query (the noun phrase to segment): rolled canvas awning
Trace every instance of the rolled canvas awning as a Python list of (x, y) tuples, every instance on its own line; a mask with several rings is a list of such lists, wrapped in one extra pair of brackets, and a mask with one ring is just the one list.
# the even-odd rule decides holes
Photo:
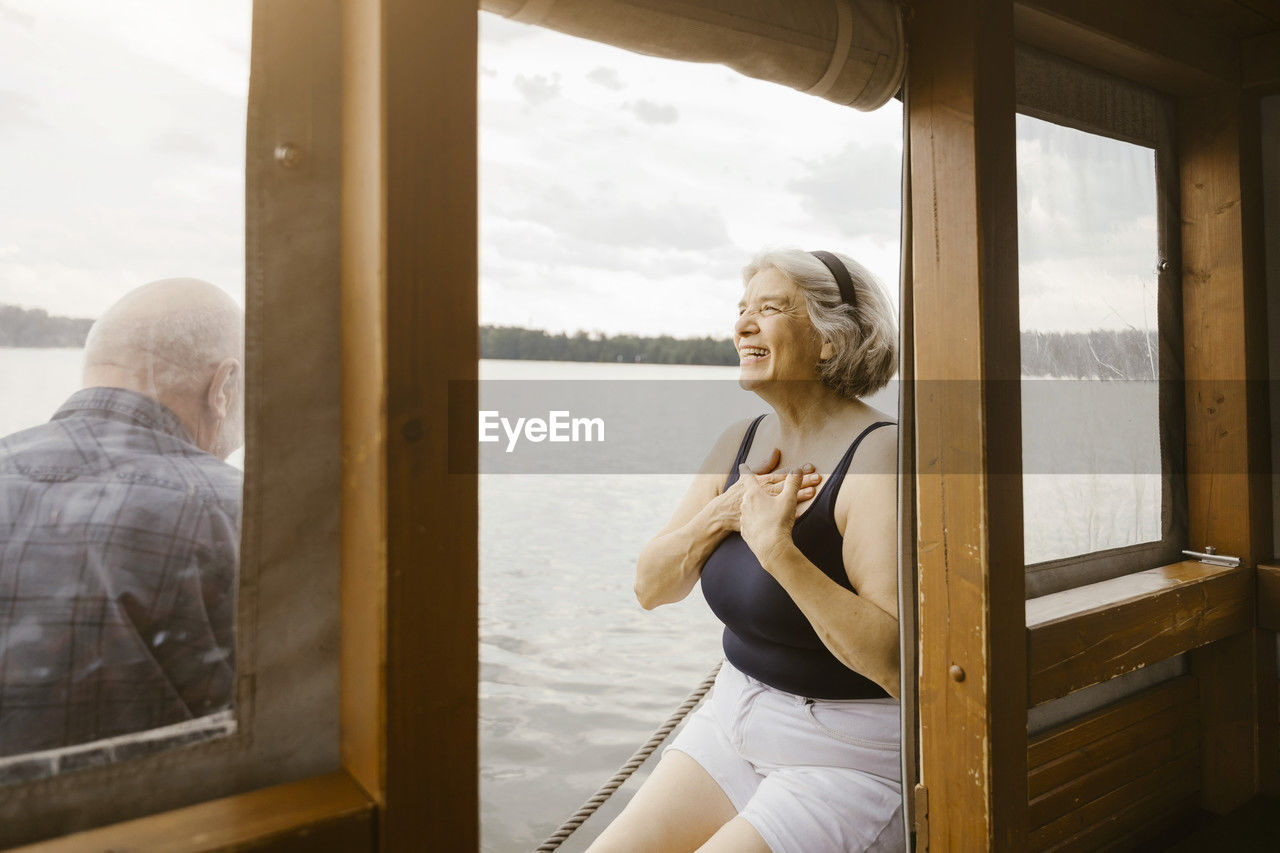
[(866, 112), (880, 107), (899, 90), (905, 70), (905, 45), (900, 9), (894, 0), (482, 0), (481, 8), (510, 19), (541, 26), (648, 55), (680, 60), (723, 64), (751, 77), (774, 82)]

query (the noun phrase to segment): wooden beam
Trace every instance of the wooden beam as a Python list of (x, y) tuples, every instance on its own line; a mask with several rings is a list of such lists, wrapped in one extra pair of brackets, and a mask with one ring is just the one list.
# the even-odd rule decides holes
[(1213, 97), (1185, 99), (1179, 104), (1178, 119), (1182, 221), (1182, 266), (1186, 393), (1189, 536), (1192, 547), (1214, 546), (1222, 553), (1238, 556), (1250, 567), (1272, 555), (1266, 298), (1262, 232), (1261, 167), (1258, 106), (1254, 98), (1226, 90)]
[(385, 331), (386, 292), (383, 235), (385, 220), (383, 136), (381, 109), (381, 7), (379, 3), (343, 2), (343, 78), (342, 355), (343, 359), (342, 534), (341, 756), (344, 767), (381, 804), (385, 790), (386, 642), (386, 543), (387, 529), (386, 458), (384, 418), (387, 362)]
[(935, 850), (1023, 849), (1026, 837), (1025, 643), (1022, 520), (1016, 202), (1012, 25), (1010, 4), (991, 0), (919, 2), (910, 23), (913, 54), (908, 83), (908, 115), (911, 150), (917, 441), (918, 558), (920, 575), (920, 690), (922, 781), (928, 792), (928, 845)]
[[(1189, 535), (1193, 548), (1211, 544), (1222, 552), (1240, 556), (1249, 567), (1272, 556), (1272, 534), (1266, 304), (1263, 257), (1259, 110), (1256, 97), (1228, 88), (1209, 96), (1181, 99), (1178, 111), (1186, 379)], [(1214, 812), (1225, 813), (1247, 802), (1260, 788), (1259, 712), (1265, 705), (1258, 678), (1258, 638), (1253, 631), (1193, 653), (1192, 670), (1200, 678), (1204, 750), (1202, 805)]]
[(164, 850), (168, 853), (210, 853), (235, 850), (312, 851), (319, 853), (358, 853), (375, 850), (375, 805), (345, 772), (339, 772), (170, 811), (160, 815), (120, 823), (17, 849), (13, 853), (82, 853), (89, 850), (114, 851)]
[(1028, 701), (1032, 706), (1252, 628), (1254, 616), (1252, 571), (1242, 567), (1233, 569), (1183, 562), (1028, 601)]
[[(379, 846), (386, 851), (419, 848), (426, 827), (438, 849), (474, 850), (479, 848), (477, 707), (478, 681), (477, 484), (474, 473), (476, 444), (456, 443), (450, 460), (451, 417), (474, 426), (478, 357), (477, 328), (476, 76), (477, 18), (474, 4), (391, 0), (347, 0), (347, 30), (344, 297), (344, 616), (376, 639), (344, 646), (344, 762), (384, 807), (379, 822)], [(458, 385), (451, 410), (450, 381)]]
[(1018, 40), (1162, 91), (1178, 94), (1203, 92), (1239, 81), (1239, 65), (1236, 41), (1223, 34), (1209, 30), (1175, 11), (1161, 0), (1136, 0), (1119, 4), (1091, 2), (1087, 0), (1029, 0), (1014, 4), (1015, 33)]

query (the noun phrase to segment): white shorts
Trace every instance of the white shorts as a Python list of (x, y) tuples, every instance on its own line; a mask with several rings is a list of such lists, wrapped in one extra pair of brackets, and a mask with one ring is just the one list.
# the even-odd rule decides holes
[(901, 809), (899, 704), (895, 699), (814, 700), (777, 690), (740, 672), (726, 661), (718, 674), (710, 697), (688, 720), (668, 748), (684, 752), (700, 764), (722, 788), (738, 812), (761, 834), (773, 853), (850, 853), (854, 851), (902, 851), (905, 847)]

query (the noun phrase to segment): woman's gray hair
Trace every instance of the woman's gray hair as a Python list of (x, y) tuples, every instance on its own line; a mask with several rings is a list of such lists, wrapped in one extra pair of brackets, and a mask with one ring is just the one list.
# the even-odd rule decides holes
[(759, 271), (770, 268), (777, 269), (798, 287), (804, 296), (809, 318), (821, 340), (833, 344), (835, 355), (819, 363), (819, 375), (823, 383), (845, 398), (861, 398), (883, 388), (896, 373), (898, 332), (893, 306), (882, 284), (870, 271), (844, 254), (834, 253), (848, 270), (856, 294), (856, 308), (842, 301), (838, 285), (829, 269), (810, 252), (794, 248), (770, 248), (760, 252), (742, 269), (744, 287)]

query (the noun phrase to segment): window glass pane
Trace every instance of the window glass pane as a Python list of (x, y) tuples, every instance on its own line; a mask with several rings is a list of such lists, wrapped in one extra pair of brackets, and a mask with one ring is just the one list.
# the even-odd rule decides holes
[[(488, 852), (533, 848), (561, 823), (643, 743), (722, 657), (720, 624), (697, 589), (679, 603), (643, 612), (632, 593), (637, 555), (671, 515), (710, 446), (730, 423), (768, 410), (757, 396), (738, 387), (738, 357), (730, 341), (742, 291), (741, 268), (767, 243), (845, 252), (884, 281), (896, 310), (900, 221), (901, 107), (896, 101), (869, 115), (716, 67), (656, 59), (481, 14), (481, 228), (482, 410), (548, 415), (548, 407), (604, 418), (606, 439), (601, 445), (518, 442), (508, 454), (509, 438), (480, 446), (482, 848)], [(620, 811), (656, 763), (656, 755), (560, 848), (583, 851)], [(896, 417), (896, 390), (892, 385), (868, 402)]]
[(1162, 507), (1159, 400), (1158, 281), (1159, 244), (1154, 150), (1018, 114), (1017, 123), (1018, 221), (1023, 397), (1025, 560), (1031, 564), (1162, 539)]
[(0, 783), (34, 778), (234, 731), (234, 625), (242, 479), (244, 243), (244, 144), (250, 20), (249, 2), (15, 2), (0, 11), (0, 173), (0, 468)]

